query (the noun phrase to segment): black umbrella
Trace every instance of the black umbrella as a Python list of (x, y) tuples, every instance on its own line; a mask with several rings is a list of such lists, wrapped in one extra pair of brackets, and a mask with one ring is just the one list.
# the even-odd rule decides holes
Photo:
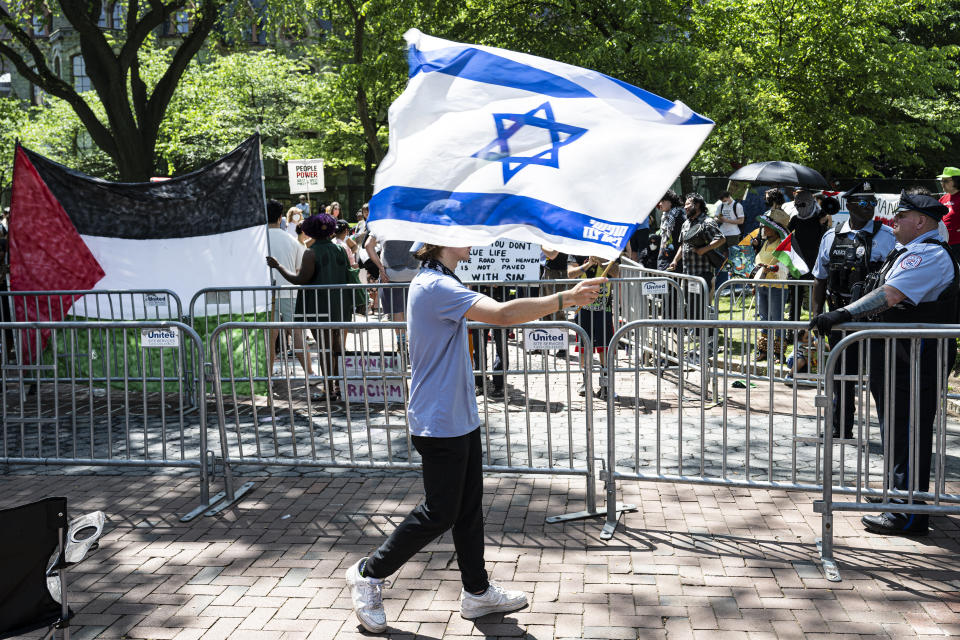
[(790, 162), (782, 161), (768, 161), (753, 163), (742, 167), (729, 176), (729, 180), (777, 186), (800, 186), (817, 189), (826, 189), (830, 186), (820, 173), (815, 170), (805, 166)]

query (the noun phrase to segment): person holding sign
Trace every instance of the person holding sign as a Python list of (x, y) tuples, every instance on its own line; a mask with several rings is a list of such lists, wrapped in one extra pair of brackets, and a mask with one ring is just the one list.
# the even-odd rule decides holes
[(451, 528), (462, 581), (460, 612), (463, 617), (471, 620), (492, 613), (514, 611), (528, 604), (524, 592), (508, 590), (489, 580), (484, 561), (482, 450), (480, 432), (481, 419), (477, 409), (467, 336), (467, 320), (506, 326), (532, 321), (564, 308), (590, 305), (597, 299), (605, 278), (586, 279), (571, 289), (547, 296), (500, 302), (464, 286), (455, 272), (458, 262), (469, 260), (469, 247), (445, 247), (423, 243), (414, 254), (423, 264), (410, 284), (406, 326), (410, 339), (411, 382), (408, 415), (412, 443), (421, 456), (425, 497), (373, 554), (356, 562), (345, 572), (355, 611), (363, 628), (378, 634), (388, 628), (381, 595), (387, 579), (430, 542)]
[[(300, 285), (342, 285), (350, 282), (348, 257), (343, 248), (333, 242), (337, 224), (335, 219), (325, 214), (318, 214), (306, 219), (301, 226), (304, 233), (315, 241), (303, 255), (298, 271), (294, 272), (281, 265), (272, 255), (266, 258), (267, 265), (276, 270), (290, 283)], [(313, 322), (332, 322), (339, 323), (351, 321), (353, 313), (353, 291), (349, 289), (330, 288), (305, 291), (297, 301), (295, 312), (297, 316), (305, 316)], [(344, 352), (340, 329), (322, 331), (314, 329), (313, 333), (321, 351), (320, 364), (325, 380), (325, 399), (339, 400), (340, 394), (336, 380), (339, 376), (339, 356)]]

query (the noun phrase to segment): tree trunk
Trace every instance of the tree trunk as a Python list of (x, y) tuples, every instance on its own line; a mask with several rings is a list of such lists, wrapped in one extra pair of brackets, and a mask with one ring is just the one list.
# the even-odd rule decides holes
[(155, 148), (155, 143), (151, 145), (143, 143), (139, 137), (130, 137), (114, 136), (118, 155), (113, 159), (116, 164), (121, 182), (146, 182), (154, 175), (154, 165), (153, 160)]
[(373, 152), (368, 144), (365, 149), (364, 158), (364, 201), (368, 203), (373, 193), (373, 183), (375, 175), (374, 171)]
[(141, 6), (140, 0), (127, 0), (127, 19), (125, 39), (118, 52), (98, 25), (99, 4), (61, 0), (62, 13), (77, 33), (90, 82), (100, 99), (106, 115), (106, 123), (102, 122), (72, 86), (54, 74), (33, 37), (22, 28), (22, 14), (11, 14), (0, 1), (0, 25), (22, 50), (12, 47), (8, 39), (0, 40), (0, 54), (9, 59), (21, 75), (46, 92), (69, 103), (85, 126), (95, 144), (111, 157), (123, 182), (147, 181), (154, 173), (154, 157), (159, 128), (177, 85), (188, 64), (199, 51), (218, 18), (220, 5), (217, 0), (199, 0), (192, 27), (175, 51), (171, 61), (148, 96), (136, 56), (153, 32), (188, 4), (187, 0), (179, 0), (163, 3), (150, 1), (149, 6)]

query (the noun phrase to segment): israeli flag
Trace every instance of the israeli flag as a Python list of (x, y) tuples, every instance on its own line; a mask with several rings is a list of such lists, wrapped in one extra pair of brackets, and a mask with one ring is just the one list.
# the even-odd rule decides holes
[(408, 87), (389, 109), (389, 149), (376, 174), (374, 195), (370, 202), (369, 227), (378, 238), (421, 241), (447, 246), (485, 245), (502, 238), (547, 245), (566, 253), (614, 258), (623, 250), (637, 224), (643, 221), (710, 133), (713, 122), (676, 103), (597, 72), (517, 52), (440, 40), (412, 29), (407, 32), (409, 71)]

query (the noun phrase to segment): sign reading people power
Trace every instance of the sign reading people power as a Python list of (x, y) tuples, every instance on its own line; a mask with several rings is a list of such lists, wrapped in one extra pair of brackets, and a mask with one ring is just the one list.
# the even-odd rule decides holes
[(291, 194), (299, 194), (325, 191), (322, 159), (288, 160), (288, 171), (289, 189)]
[(533, 243), (501, 239), (488, 246), (471, 247), (469, 262), (459, 262), (456, 273), (464, 282), (471, 281), (511, 281), (538, 280), (540, 271), (540, 246)]

